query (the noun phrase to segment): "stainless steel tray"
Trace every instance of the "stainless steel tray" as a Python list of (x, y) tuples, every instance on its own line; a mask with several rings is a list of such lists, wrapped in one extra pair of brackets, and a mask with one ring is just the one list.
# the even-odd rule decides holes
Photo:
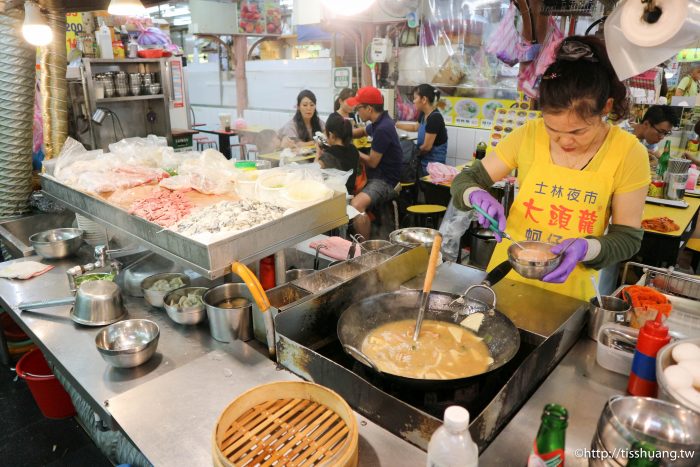
[(41, 180), (44, 193), (74, 211), (112, 228), (130, 235), (153, 252), (167, 257), (211, 279), (219, 278), (229, 271), (231, 263), (236, 260), (245, 263), (249, 263), (296, 244), (314, 236), (347, 223), (345, 195), (337, 192), (332, 198), (322, 202), (210, 244), (204, 244), (163, 228), (142, 218), (133, 215), (100, 199), (62, 184), (51, 177), (42, 175)]

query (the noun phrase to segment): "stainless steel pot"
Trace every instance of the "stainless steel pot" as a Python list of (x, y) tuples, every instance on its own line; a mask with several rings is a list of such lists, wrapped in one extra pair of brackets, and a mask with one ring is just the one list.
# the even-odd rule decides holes
[(70, 318), (77, 323), (88, 326), (101, 326), (114, 323), (122, 319), (126, 314), (119, 288), (114, 282), (105, 280), (86, 281), (80, 285), (75, 296), (34, 302), (27, 302), (18, 304), (18, 308), (25, 311), (70, 304), (74, 305), (70, 312)]
[[(221, 342), (231, 342), (235, 340), (247, 341), (253, 338), (252, 323), (252, 308), (253, 296), (247, 286), (241, 283), (228, 283), (213, 288), (206, 292), (203, 296), (212, 337)], [(247, 305), (234, 308), (221, 308), (219, 305), (226, 300), (233, 298), (243, 298), (247, 300)]]
[[(361, 351), (364, 340), (369, 333), (376, 328), (387, 323), (410, 319), (416, 319), (420, 302), (420, 290), (402, 290), (372, 296), (353, 304), (342, 313), (337, 325), (338, 337), (345, 351), (358, 361), (382, 375), (411, 384), (424, 384), (429, 385), (449, 382), (462, 383), (479, 375), (463, 378), (447, 380), (435, 380), (417, 379), (380, 372), (374, 363), (369, 360)], [(442, 292), (430, 292), (426, 311), (425, 319), (460, 324), (466, 317), (476, 313), (483, 313), (484, 318), (475, 335), (483, 338), (494, 361), (488, 369), (487, 373), (505, 365), (517, 352), (520, 345), (520, 333), (510, 319), (487, 303), (479, 303), (479, 307), (454, 304), (461, 296)], [(510, 269), (499, 266), (486, 279), (489, 283), (494, 284), (504, 277)]]

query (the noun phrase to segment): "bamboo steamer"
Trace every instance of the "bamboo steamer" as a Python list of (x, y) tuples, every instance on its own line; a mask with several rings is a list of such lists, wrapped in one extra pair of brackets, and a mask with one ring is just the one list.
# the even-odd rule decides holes
[(252, 388), (235, 399), (220, 415), (213, 433), (213, 460), (215, 466), (297, 466), (327, 465), (354, 467), (358, 466), (358, 430), (355, 415), (349, 406), (337, 393), (317, 384), (306, 382), (276, 382)]

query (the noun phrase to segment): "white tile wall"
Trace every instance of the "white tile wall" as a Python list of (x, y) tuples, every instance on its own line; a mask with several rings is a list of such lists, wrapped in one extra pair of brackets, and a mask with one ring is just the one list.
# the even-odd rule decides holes
[(446, 127), (448, 137), (448, 141), (447, 156), (448, 160), (451, 158), (455, 159), (457, 143), (459, 128), (450, 126)]

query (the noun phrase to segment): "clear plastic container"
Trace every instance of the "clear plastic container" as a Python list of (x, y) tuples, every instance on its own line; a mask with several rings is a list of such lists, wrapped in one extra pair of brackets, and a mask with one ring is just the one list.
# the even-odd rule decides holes
[(639, 332), (639, 330), (624, 325), (613, 323), (606, 323), (601, 326), (597, 336), (597, 344), (596, 361), (602, 367), (608, 370), (627, 376), (629, 376), (631, 370), (634, 353)]
[(332, 197), (333, 193), (324, 183), (312, 180), (303, 180), (290, 183), (282, 193), (283, 199), (286, 206), (300, 209), (312, 205), (328, 198)]
[(468, 411), (460, 406), (450, 406), (445, 410), (444, 425), (434, 432), (430, 440), (427, 453), (427, 467), (474, 467), (478, 465), (478, 447), (472, 438), (468, 429), (470, 417)]

